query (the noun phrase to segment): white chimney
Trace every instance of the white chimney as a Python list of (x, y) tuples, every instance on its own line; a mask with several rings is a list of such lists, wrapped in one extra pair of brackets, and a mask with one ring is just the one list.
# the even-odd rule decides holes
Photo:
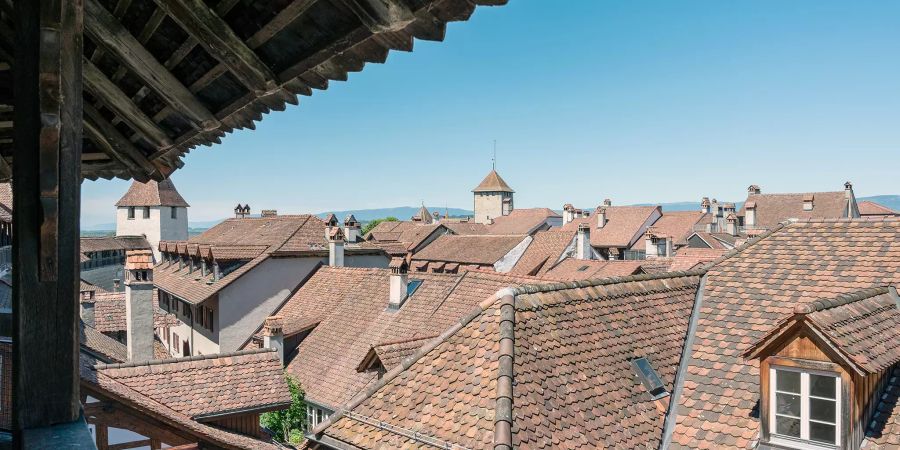
[(563, 208), (563, 225), (564, 225), (573, 221), (575, 217), (575, 207), (571, 204), (565, 204)]
[(592, 259), (592, 250), (590, 240), (590, 227), (586, 222), (579, 225), (576, 236), (576, 259), (581, 260), (587, 260)]
[(748, 194), (755, 195), (761, 194), (761, 190), (759, 186), (757, 185), (750, 185), (748, 188)]
[(604, 199), (603, 204), (603, 206), (608, 207), (612, 206), (611, 199), (607, 198), (608, 199)]
[(657, 235), (652, 228), (648, 228), (645, 234), (645, 259), (654, 259), (660, 257), (667, 257), (672, 255), (672, 251), (671, 247), (672, 243), (670, 237), (666, 236)]
[(390, 263), (390, 278), (389, 308), (399, 309), (405, 301), (408, 295), (408, 266), (404, 258), (393, 258)]
[(757, 223), (756, 218), (756, 205), (755, 201), (749, 201), (744, 204), (745, 210), (745, 226), (750, 227), (750, 228), (755, 227)]
[(268, 317), (265, 319), (262, 332), (263, 336), (263, 347), (273, 349), (277, 352), (279, 359), (283, 366), (284, 362), (284, 347), (283, 324), (282, 317), (278, 315)]
[(814, 194), (805, 194), (803, 198), (803, 210), (806, 211), (812, 211), (814, 208)]
[(732, 236), (739, 236), (737, 221), (737, 217), (734, 213), (730, 213), (726, 218), (726, 233)]
[(705, 214), (706, 214), (710, 212), (710, 202), (708, 197), (703, 197), (701, 203), (701, 212)]
[(607, 211), (606, 206), (602, 206), (597, 209), (597, 228), (602, 228), (606, 225), (607, 221)]
[(329, 251), (329, 265), (333, 267), (344, 267), (344, 234), (339, 226), (331, 229), (328, 239)]
[(360, 224), (352, 214), (345, 219), (344, 224), (344, 234), (346, 241), (350, 243), (354, 243), (358, 241), (360, 236)]
[(153, 254), (151, 250), (130, 250), (126, 251), (125, 275), (126, 330), (127, 334), (127, 347), (129, 362), (145, 362), (153, 359), (154, 351), (153, 274)]

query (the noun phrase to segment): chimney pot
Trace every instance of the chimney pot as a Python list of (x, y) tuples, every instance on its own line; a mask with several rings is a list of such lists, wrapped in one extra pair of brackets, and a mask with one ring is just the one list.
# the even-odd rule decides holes
[(360, 236), (360, 231), (361, 227), (360, 224), (355, 217), (351, 213), (344, 221), (344, 237), (346, 241), (350, 243), (354, 243), (358, 241)]
[(597, 211), (597, 228), (603, 228), (607, 222), (607, 210), (605, 206), (601, 206)]
[(844, 185), (846, 191), (847, 190), (852, 190), (852, 183), (850, 181), (846, 181)]
[(390, 278), (389, 282), (390, 286), (389, 301), (388, 307), (395, 309), (399, 309), (405, 301), (408, 295), (408, 264), (404, 258), (393, 258), (390, 263)]
[(608, 207), (611, 206), (612, 206), (611, 199), (607, 198), (608, 199), (604, 199), (603, 204), (603, 205)]
[(328, 238), (329, 252), (329, 265), (333, 267), (344, 267), (344, 243), (345, 237), (340, 227), (330, 229)]
[(576, 238), (576, 259), (581, 260), (586, 260), (593, 259), (591, 254), (593, 254), (590, 241), (590, 226), (586, 223), (581, 223), (578, 227)]
[(739, 236), (737, 221), (737, 217), (734, 213), (730, 213), (726, 218), (726, 233), (732, 236)]
[(284, 346), (283, 323), (283, 318), (279, 315), (270, 316), (265, 319), (262, 332), (263, 336), (263, 346), (266, 348), (274, 349), (278, 355), (280, 361), (284, 366)]
[(261, 210), (261, 217), (276, 217), (277, 215), (277, 210), (273, 209), (264, 209), (266, 210)]
[(755, 185), (750, 185), (748, 188), (748, 193), (751, 194), (760, 194), (761, 192), (761, 188), (757, 185), (753, 184)]

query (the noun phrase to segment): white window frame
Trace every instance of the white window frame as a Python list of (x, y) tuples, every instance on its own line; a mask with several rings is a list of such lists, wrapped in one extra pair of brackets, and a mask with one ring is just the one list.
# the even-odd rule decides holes
[[(832, 372), (793, 367), (771, 365), (769, 369), (769, 431), (771, 443), (803, 450), (831, 450), (840, 448), (842, 439), (841, 417), (842, 413), (842, 380), (839, 374)], [(810, 399), (809, 390), (809, 374), (833, 377), (835, 381), (835, 400), (836, 404), (835, 419), (835, 441), (832, 445), (811, 441), (809, 437), (809, 429), (810, 417), (809, 410)], [(801, 382), (800, 393), (800, 402), (801, 410), (800, 415), (801, 431), (799, 439), (793, 437), (776, 434), (776, 407), (777, 371), (785, 371), (799, 373)]]

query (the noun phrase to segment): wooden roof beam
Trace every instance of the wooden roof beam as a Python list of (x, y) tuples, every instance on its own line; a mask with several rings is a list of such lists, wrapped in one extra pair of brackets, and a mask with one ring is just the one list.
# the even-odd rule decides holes
[[(117, 19), (121, 19), (130, 5), (132, 0), (118, 0), (112, 12), (113, 16)], [(90, 62), (97, 63), (100, 59), (103, 53), (102, 49), (100, 47), (96, 47), (92, 53), (90, 57)]]
[(85, 31), (98, 45), (102, 45), (106, 51), (112, 53), (172, 108), (186, 115), (197, 123), (201, 129), (208, 130), (217, 129), (221, 124), (206, 107), (173, 75), (166, 69), (96, 0), (85, 0)]
[[(194, 37), (189, 35), (189, 37), (172, 54), (164, 63), (165, 67), (170, 70), (179, 64), (199, 43)], [(223, 17), (237, 4), (239, 0), (221, 0), (216, 6), (214, 11), (218, 16)]]
[(186, 31), (199, 41), (209, 53), (227, 67), (232, 74), (249, 90), (258, 95), (262, 95), (279, 88), (276, 76), (269, 68), (234, 32), (229, 25), (207, 6), (203, 0), (154, 0), (163, 9)]
[(414, 14), (402, 0), (340, 0), (338, 1), (348, 7), (372, 33), (390, 32), (402, 30), (416, 19)]
[(84, 121), (85, 129), (98, 146), (113, 159), (117, 160), (128, 167), (136, 178), (153, 179), (159, 181), (163, 180), (168, 173), (155, 166), (145, 155), (126, 138), (95, 109), (91, 104), (84, 103)]
[(159, 149), (164, 149), (172, 146), (173, 142), (163, 130), (154, 122), (123, 92), (111, 81), (93, 64), (85, 57), (83, 63), (83, 77), (85, 88), (128, 123), (130, 127), (139, 132), (153, 145)]

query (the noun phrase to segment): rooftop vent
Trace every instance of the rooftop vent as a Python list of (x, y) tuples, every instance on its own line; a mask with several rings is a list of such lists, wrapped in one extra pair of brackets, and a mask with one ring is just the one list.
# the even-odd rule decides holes
[(666, 391), (664, 383), (645, 357), (639, 357), (630, 361), (636, 376), (641, 382), (650, 394), (653, 400), (656, 400), (667, 396), (670, 394)]

